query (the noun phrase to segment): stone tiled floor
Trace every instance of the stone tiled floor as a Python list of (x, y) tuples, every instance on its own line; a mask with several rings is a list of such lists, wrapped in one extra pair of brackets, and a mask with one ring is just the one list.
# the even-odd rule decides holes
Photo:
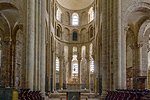
[[(60, 100), (59, 98), (50, 98), (47, 100)], [(100, 100), (98, 98), (94, 98), (90, 99), (90, 97), (88, 100)], [(87, 99), (80, 99), (82, 100), (86, 100)], [(62, 99), (62, 100), (66, 100), (67, 99)]]

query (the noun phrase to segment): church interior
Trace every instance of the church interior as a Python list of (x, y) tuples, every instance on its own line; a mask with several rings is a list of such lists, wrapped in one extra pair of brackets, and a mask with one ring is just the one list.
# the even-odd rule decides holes
[(9, 96), (3, 93), (12, 89), (17, 92), (12, 92), (12, 95), (16, 95), (19, 100), (23, 100), (29, 96), (34, 95), (34, 98), (36, 94), (40, 95), (39, 99), (34, 99), (35, 100), (110, 100), (128, 100), (122, 98), (130, 98), (129, 100), (140, 100), (139, 97), (143, 100), (150, 100), (150, 0), (0, 0), (0, 100), (10, 100), (5, 98)]

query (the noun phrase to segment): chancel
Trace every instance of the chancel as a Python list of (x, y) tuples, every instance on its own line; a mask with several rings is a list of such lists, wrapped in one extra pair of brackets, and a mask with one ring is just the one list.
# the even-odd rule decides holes
[(105, 100), (128, 100), (126, 99), (145, 100), (150, 99), (150, 31), (150, 0), (0, 0), (0, 100), (18, 100), (27, 100), (31, 99), (35, 100), (39, 99), (48, 100)]

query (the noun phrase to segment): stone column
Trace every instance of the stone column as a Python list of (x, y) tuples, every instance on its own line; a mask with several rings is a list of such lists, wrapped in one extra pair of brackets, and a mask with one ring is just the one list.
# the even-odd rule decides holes
[(142, 55), (142, 60), (141, 58), (142, 62), (142, 67), (140, 68), (141, 76), (146, 76), (145, 83), (145, 88), (148, 88), (148, 44), (143, 44), (142, 49), (142, 53), (141, 51)]
[(46, 0), (42, 0), (41, 5), (41, 13), (42, 17), (41, 18), (41, 50), (42, 54), (41, 52), (40, 66), (40, 83), (41, 81), (40, 85), (40, 89), (43, 97), (44, 95), (45, 97), (45, 69), (46, 63), (45, 65), (46, 59), (46, 54), (45, 56), (46, 52), (45, 35), (45, 31), (46, 25), (45, 21), (46, 13)]
[(59, 89), (63, 88), (63, 66), (64, 56), (60, 56), (59, 59)]
[(56, 89), (56, 59), (55, 48), (53, 51), (53, 91), (57, 90)]
[(37, 89), (37, 85), (38, 81), (37, 82), (38, 78), (37, 75), (38, 77), (38, 70), (37, 70), (39, 66), (38, 61), (38, 55), (39, 57), (38, 53), (39, 51), (38, 47), (39, 43), (37, 42), (39, 42), (39, 38), (38, 25), (38, 19), (39, 15), (37, 14), (39, 14), (38, 10), (39, 10), (38, 0), (36, 0), (35, 3), (35, 9), (36, 7), (35, 12), (36, 16), (35, 17), (35, 21), (36, 19), (35, 24), (35, 44), (34, 53), (35, 51), (34, 60), (35, 58), (34, 65), (35, 63), (34, 68), (34, 88), (35, 92)]
[(0, 72), (1, 70), (0, 77), (0, 85), (4, 86), (5, 87), (10, 87), (10, 80), (9, 79), (11, 78), (10, 74), (11, 69), (13, 71), (11, 68), (10, 70), (10, 48), (11, 44), (10, 40), (6, 39), (5, 38), (2, 42), (2, 49), (1, 53), (2, 51), (1, 55), (2, 59), (0, 60), (2, 61), (1, 64), (0, 70), (1, 68)]
[(122, 46), (121, 51), (121, 55), (122, 53), (121, 58), (121, 89), (126, 89), (126, 79), (127, 81), (126, 76), (126, 35), (129, 30), (129, 26), (127, 26), (123, 29), (125, 30), (122, 30), (121, 39), (122, 39), (121, 44), (121, 48)]
[(97, 70), (95, 66), (95, 61), (96, 63), (95, 59), (95, 55), (92, 55), (92, 56), (94, 63), (94, 77), (93, 88), (93, 92), (97, 93), (96, 92), (96, 86), (97, 88), (96, 81), (96, 70)]
[[(87, 89), (90, 89), (90, 63), (89, 56), (86, 56), (87, 68)], [(87, 55), (88, 55), (88, 54), (87, 53)]]
[(114, 0), (113, 3), (113, 13), (114, 11), (113, 16), (113, 64), (114, 80), (114, 89), (120, 89), (121, 87), (121, 0)]
[(81, 56), (79, 56), (77, 57), (78, 63), (78, 83), (81, 84), (81, 68), (80, 63), (81, 65), (80, 61), (81, 63)]
[(70, 57), (68, 57), (69, 66), (68, 71), (68, 78), (69, 82), (67, 83), (71, 83), (71, 78), (72, 74), (71, 76), (72, 70), (72, 58), (73, 58), (71, 54)]
[(27, 17), (28, 21), (27, 19), (28, 32), (27, 30), (28, 34), (27, 33), (28, 37), (28, 42), (27, 40), (28, 44), (28, 48), (27, 46), (28, 52), (27, 56), (28, 62), (27, 61), (28, 70), (28, 74), (27, 72), (28, 78), (27, 83), (28, 87), (32, 92), (33, 90), (33, 85), (34, 81), (33, 83), (34, 75), (34, 27), (35, 23), (34, 25), (35, 10), (35, 0), (27, 0), (28, 7), (27, 10), (28, 19)]
[(38, 64), (37, 69), (37, 90), (40, 90), (40, 67), (41, 63), (40, 65), (41, 61), (40, 63), (41, 55), (41, 0), (38, 0), (38, 62), (37, 66)]
[(108, 53), (107, 48), (108, 43), (107, 36), (108, 32), (107, 31), (107, 0), (102, 0), (102, 93), (101, 97), (103, 100), (106, 96), (107, 92), (105, 91), (109, 88), (107, 87), (108, 85), (108, 79), (107, 81), (108, 75), (107, 76), (108, 72), (107, 57), (107, 51)]
[(72, 47), (70, 46), (68, 50), (68, 62), (69, 64), (68, 68), (69, 66), (68, 71), (68, 80), (69, 82), (67, 83), (71, 83), (72, 70), (72, 57), (73, 59), (72, 54)]

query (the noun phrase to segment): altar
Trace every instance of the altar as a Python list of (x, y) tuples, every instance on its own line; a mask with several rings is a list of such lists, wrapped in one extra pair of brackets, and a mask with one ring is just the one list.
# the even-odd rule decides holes
[(78, 89), (78, 91), (72, 90), (68, 91), (70, 90), (66, 91), (67, 93), (67, 99), (65, 100), (81, 100), (81, 93)]
[(73, 83), (69, 83), (71, 84), (67, 84), (67, 89), (70, 90), (77, 90), (81, 89), (81, 85), (83, 84)]

